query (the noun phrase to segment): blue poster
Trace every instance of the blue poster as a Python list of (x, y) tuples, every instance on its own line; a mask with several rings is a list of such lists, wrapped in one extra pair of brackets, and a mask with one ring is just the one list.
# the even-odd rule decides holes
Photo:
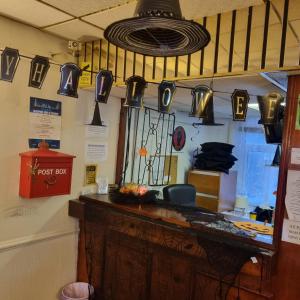
[(30, 116), (29, 145), (30, 148), (38, 148), (38, 143), (44, 140), (49, 144), (49, 148), (56, 149), (60, 149), (61, 129), (61, 120), (62, 106), (61, 102), (57, 101), (43, 99), (32, 97), (30, 97)]

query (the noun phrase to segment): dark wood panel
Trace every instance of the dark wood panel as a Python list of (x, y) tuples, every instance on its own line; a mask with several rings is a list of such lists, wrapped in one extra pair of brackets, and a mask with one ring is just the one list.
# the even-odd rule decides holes
[(175, 256), (167, 252), (158, 251), (153, 255), (152, 268), (151, 293), (150, 298), (152, 300), (175, 300), (173, 299), (189, 300), (191, 296), (192, 276), (192, 265), (190, 261), (185, 257)]
[(131, 239), (125, 236), (116, 234), (110, 232), (109, 237), (106, 244), (105, 255), (104, 285), (103, 288), (105, 300), (143, 300), (147, 299), (148, 285), (150, 282), (148, 275), (149, 257), (147, 253), (145, 245), (139, 241)]

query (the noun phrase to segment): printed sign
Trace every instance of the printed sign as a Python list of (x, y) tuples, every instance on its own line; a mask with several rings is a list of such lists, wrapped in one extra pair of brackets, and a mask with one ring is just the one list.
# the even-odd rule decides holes
[(14, 49), (6, 47), (3, 51), (1, 55), (1, 80), (12, 82), (20, 59), (19, 53), (17, 49)]
[(97, 165), (96, 164), (92, 164), (90, 165), (86, 165), (85, 168), (85, 185), (97, 184), (96, 183), (97, 167)]
[(299, 94), (298, 99), (297, 111), (296, 120), (295, 129), (298, 130), (300, 130), (300, 96)]
[(41, 88), (48, 71), (50, 67), (49, 60), (47, 57), (44, 57), (36, 55), (31, 62), (30, 76), (29, 79), (29, 86), (32, 87), (40, 89)]
[(245, 90), (243, 90), (235, 89), (231, 97), (232, 101), (232, 105), (233, 119), (235, 121), (245, 121), (246, 119), (248, 107), (249, 99), (250, 99), (249, 96), (248, 92)]
[(282, 240), (286, 242), (290, 242), (291, 243), (300, 245), (300, 222), (296, 222), (291, 220), (285, 219), (284, 218), (282, 233)]
[(91, 69), (91, 62), (82, 62), (80, 65), (82, 72), (79, 81), (79, 86), (84, 88), (85, 87), (90, 87), (91, 85), (92, 76)]
[(38, 144), (43, 140), (44, 140), (49, 144), (49, 148), (58, 149), (60, 148), (61, 124), (61, 120), (62, 106), (61, 102), (31, 97), (30, 100), (30, 114), (29, 121), (30, 119), (29, 138), (29, 148), (38, 148)]

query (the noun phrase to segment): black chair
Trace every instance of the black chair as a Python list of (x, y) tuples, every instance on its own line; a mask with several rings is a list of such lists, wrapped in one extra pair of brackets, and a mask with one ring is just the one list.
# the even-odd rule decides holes
[(195, 206), (196, 204), (196, 190), (194, 186), (190, 184), (172, 184), (174, 185), (170, 185), (163, 188), (163, 193), (164, 201), (168, 201), (171, 204), (179, 205), (184, 206)]

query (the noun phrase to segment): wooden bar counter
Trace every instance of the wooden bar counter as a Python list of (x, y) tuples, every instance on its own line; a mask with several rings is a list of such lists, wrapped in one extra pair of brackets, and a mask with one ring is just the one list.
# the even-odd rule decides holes
[[(236, 279), (230, 284), (216, 272), (205, 250), (199, 243), (197, 239), (198, 234), (207, 233), (205, 228), (193, 228), (182, 214), (171, 209), (149, 204), (140, 205), (124, 204), (115, 204), (105, 195), (86, 195), (69, 202), (69, 215), (80, 219), (80, 232), (78, 252), (78, 281), (90, 281), (95, 289), (96, 300), (192, 300), (213, 300), (218, 299), (239, 300), (254, 300), (273, 299), (271, 284), (273, 257), (272, 251), (265, 249), (261, 255), (256, 256), (257, 262), (253, 263), (250, 259), (245, 263)], [(212, 234), (212, 236), (225, 235), (228, 240), (240, 240), (241, 238), (221, 232)], [(221, 291), (222, 287), (225, 291), (227, 286), (227, 292)]]

